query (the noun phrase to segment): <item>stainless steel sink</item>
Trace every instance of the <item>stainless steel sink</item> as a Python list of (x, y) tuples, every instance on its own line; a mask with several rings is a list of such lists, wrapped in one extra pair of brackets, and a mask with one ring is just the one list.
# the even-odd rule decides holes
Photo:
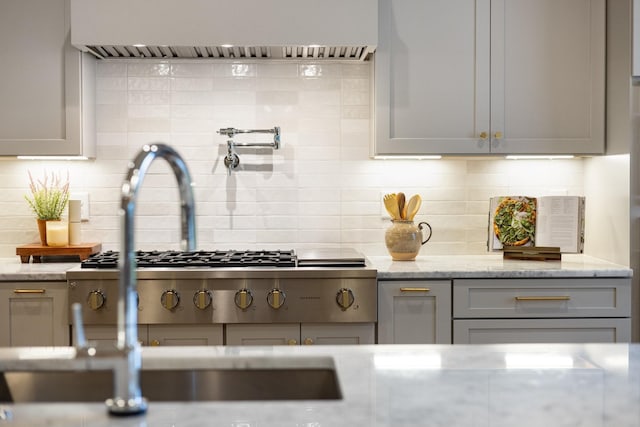
[[(331, 368), (278, 368), (274, 369), (223, 369), (141, 370), (141, 385), (143, 396), (150, 401), (209, 401), (232, 400), (321, 400), (342, 398), (335, 370)], [(0, 374), (0, 402), (18, 403), (37, 402), (101, 402), (113, 396), (113, 371), (43, 371), (13, 372), (7, 371)]]

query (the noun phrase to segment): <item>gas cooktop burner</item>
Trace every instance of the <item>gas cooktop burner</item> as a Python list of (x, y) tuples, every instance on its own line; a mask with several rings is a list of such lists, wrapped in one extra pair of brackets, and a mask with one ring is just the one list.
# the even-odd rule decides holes
[[(196, 251), (192, 252), (176, 251), (136, 251), (136, 262), (138, 267), (249, 267), (296, 267), (297, 257), (293, 250), (255, 251), (242, 251), (231, 250), (227, 251)], [(118, 251), (108, 251), (93, 255), (82, 262), (81, 268), (117, 268), (118, 258)]]

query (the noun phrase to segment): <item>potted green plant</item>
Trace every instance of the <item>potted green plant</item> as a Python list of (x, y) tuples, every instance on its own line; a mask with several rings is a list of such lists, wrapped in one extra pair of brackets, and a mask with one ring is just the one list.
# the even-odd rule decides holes
[(43, 179), (35, 180), (29, 170), (29, 181), (30, 195), (24, 196), (30, 207), (36, 215), (41, 243), (47, 246), (46, 231), (46, 221), (55, 220), (60, 220), (69, 200), (69, 184), (68, 173), (65, 181), (63, 182), (59, 174), (52, 173), (48, 175), (45, 170)]

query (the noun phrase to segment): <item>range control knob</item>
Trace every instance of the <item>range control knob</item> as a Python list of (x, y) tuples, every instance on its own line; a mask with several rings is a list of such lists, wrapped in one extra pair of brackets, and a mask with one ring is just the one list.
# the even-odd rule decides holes
[(92, 310), (99, 310), (104, 304), (106, 299), (102, 291), (98, 290), (94, 290), (90, 292), (87, 299), (87, 302), (89, 306)]
[(201, 310), (204, 310), (210, 306), (212, 302), (212, 293), (208, 290), (200, 290), (195, 293), (193, 298), (193, 302), (196, 307)]
[(355, 300), (354, 295), (351, 289), (345, 288), (341, 288), (338, 292), (336, 296), (336, 301), (339, 306), (344, 310), (345, 310), (352, 306)]
[(251, 305), (253, 301), (253, 297), (251, 291), (247, 289), (243, 289), (236, 292), (234, 300), (237, 307), (241, 309), (246, 309)]
[(162, 293), (161, 298), (161, 304), (164, 308), (168, 310), (172, 310), (176, 308), (179, 304), (180, 300), (180, 296), (176, 290), (167, 290)]
[(284, 303), (286, 298), (286, 294), (282, 291), (278, 289), (273, 289), (268, 292), (267, 297), (267, 301), (269, 305), (274, 309), (279, 309)]

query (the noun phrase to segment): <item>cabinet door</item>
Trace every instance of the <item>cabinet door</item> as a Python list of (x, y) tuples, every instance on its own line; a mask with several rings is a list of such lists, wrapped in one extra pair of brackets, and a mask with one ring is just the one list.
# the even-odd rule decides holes
[(198, 345), (202, 346), (211, 345), (223, 345), (223, 338), (222, 325), (188, 325), (183, 324), (179, 325), (148, 325), (148, 343), (152, 346), (193, 346)]
[(420, 0), (379, 0), (379, 42), (375, 57), (375, 86), (376, 110), (375, 155), (392, 154), (489, 153), (489, 72), (490, 64), (489, 49), (490, 19), (489, 0), (450, 0), (446, 1)]
[(631, 342), (631, 330), (630, 319), (624, 319), (492, 319), (454, 320), (453, 344), (485, 344), (508, 343), (602, 343)]
[(226, 333), (226, 345), (298, 345), (300, 340), (300, 324), (229, 324), (225, 325)]
[(600, 154), (604, 152), (605, 94), (605, 0), (491, 0), (491, 123), (492, 153), (573, 153)]
[[(116, 347), (117, 339), (117, 327), (114, 325), (84, 325), (85, 339), (92, 345), (102, 348)], [(147, 345), (148, 341), (148, 330), (146, 325), (138, 325), (138, 340), (141, 345)], [(74, 328), (72, 326), (72, 335), (71, 337), (72, 345), (77, 345), (75, 338)]]
[(451, 281), (380, 281), (378, 287), (378, 344), (451, 344)]
[(0, 155), (76, 155), (95, 156), (94, 115), (94, 104), (95, 59), (72, 47), (69, 40), (69, 0), (8, 0), (0, 2), (0, 56), (2, 60), (2, 76), (0, 86)]
[(324, 324), (301, 324), (301, 344), (306, 345), (346, 345), (375, 344), (375, 325), (372, 323), (328, 323)]
[(0, 289), (0, 346), (69, 346), (69, 326), (68, 317), (67, 286), (66, 282), (18, 282), (14, 283), (3, 283)]

